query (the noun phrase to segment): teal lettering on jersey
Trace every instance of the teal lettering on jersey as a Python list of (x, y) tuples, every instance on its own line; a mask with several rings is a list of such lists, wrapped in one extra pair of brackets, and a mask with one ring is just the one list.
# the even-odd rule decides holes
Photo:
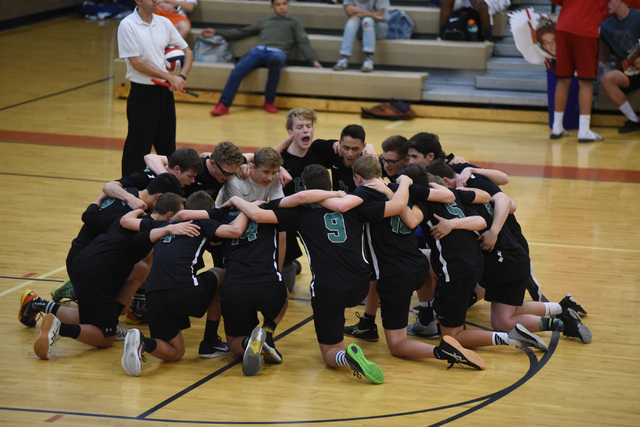
[(391, 227), (393, 232), (397, 234), (408, 234), (412, 233), (412, 229), (407, 226), (398, 215), (391, 217)]
[(304, 190), (304, 183), (302, 178), (301, 177), (297, 177), (293, 179), (294, 185), (294, 190), (296, 193)]
[(491, 203), (484, 203), (484, 205), (489, 214), (493, 217), (494, 215), (494, 209)]
[(324, 220), (326, 228), (330, 231), (327, 235), (328, 239), (333, 243), (342, 243), (346, 241), (347, 235), (343, 215), (340, 213), (335, 212), (333, 213), (328, 213), (324, 215)]
[(174, 234), (168, 234), (162, 237), (162, 243), (170, 243), (175, 236)]
[(457, 216), (459, 218), (465, 218), (465, 214), (464, 213), (457, 205), (455, 201), (445, 205), (448, 211), (449, 212), (453, 215)]
[(257, 239), (257, 230), (258, 226), (257, 223), (251, 220), (248, 224), (245, 230), (238, 240), (238, 238), (236, 238), (232, 239), (232, 245), (236, 245), (239, 243), (239, 239), (247, 239), (248, 241), (252, 241)]

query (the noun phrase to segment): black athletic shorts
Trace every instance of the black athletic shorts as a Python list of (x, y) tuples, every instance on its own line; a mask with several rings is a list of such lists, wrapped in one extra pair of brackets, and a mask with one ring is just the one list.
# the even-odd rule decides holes
[(414, 273), (405, 274), (380, 278), (378, 281), (377, 288), (380, 298), (382, 325), (386, 330), (396, 330), (406, 328), (408, 324), (408, 313), (410, 308), (412, 293), (421, 288), (425, 283), (429, 275), (429, 267), (427, 264), (425, 269)]
[(628, 93), (640, 88), (640, 74), (629, 76), (625, 74), (629, 82), (629, 86), (621, 90), (625, 93)]
[(462, 278), (456, 279), (446, 282), (439, 276), (434, 295), (434, 308), (440, 324), (445, 327), (452, 328), (463, 326), (465, 322), (470, 296), (481, 276), (481, 272), (477, 272)]
[(115, 335), (120, 314), (116, 299), (119, 291), (131, 272), (120, 272), (120, 275), (112, 276), (113, 271), (104, 271), (92, 270), (90, 264), (82, 262), (81, 256), (77, 256), (72, 263), (72, 269), (68, 271), (72, 285), (74, 289), (78, 303), (79, 319), (80, 324), (88, 324), (98, 327), (102, 332), (105, 338)]
[(366, 297), (368, 293), (368, 284), (360, 289), (333, 293), (312, 297), (312, 307), (314, 315), (314, 322), (317, 340), (320, 344), (331, 345), (338, 344), (344, 340), (344, 326), (345, 322), (344, 311), (346, 307), (354, 307), (361, 303)]
[(146, 302), (150, 334), (152, 338), (156, 338), (168, 342), (177, 336), (181, 330), (191, 327), (189, 316), (199, 318), (205, 315), (214, 298), (218, 284), (217, 276), (212, 271), (206, 271), (197, 275), (198, 281), (198, 286), (159, 290), (146, 293)]
[(223, 286), (221, 295), (222, 315), (224, 319), (224, 326), (226, 335), (231, 337), (250, 336), (252, 331), (259, 323), (257, 313), (261, 312), (266, 319), (274, 320), (280, 313), (287, 299), (287, 290), (283, 281), (266, 282), (228, 286)]
[(483, 252), (484, 256), (484, 269), (480, 284), (486, 291), (484, 300), (491, 302), (497, 302), (513, 306), (521, 306), (523, 302), (527, 283), (530, 276), (530, 259), (525, 253), (508, 253), (504, 254), (500, 251), (494, 251), (490, 253)]

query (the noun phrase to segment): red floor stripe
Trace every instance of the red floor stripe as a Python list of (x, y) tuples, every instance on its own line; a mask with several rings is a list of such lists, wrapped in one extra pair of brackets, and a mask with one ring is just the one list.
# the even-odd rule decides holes
[[(492, 162), (477, 163), (481, 166), (500, 170), (510, 175), (554, 178), (575, 179), (601, 181), (640, 182), (640, 171), (630, 170), (587, 168), (582, 168), (566, 166), (553, 166)], [(121, 150), (124, 144), (124, 138), (115, 138), (44, 133), (0, 130), (0, 141), (82, 147), (116, 149)], [(200, 152), (212, 151), (213, 145), (199, 144), (178, 142), (177, 147), (189, 146)], [(255, 152), (257, 147), (241, 147), (242, 152)]]

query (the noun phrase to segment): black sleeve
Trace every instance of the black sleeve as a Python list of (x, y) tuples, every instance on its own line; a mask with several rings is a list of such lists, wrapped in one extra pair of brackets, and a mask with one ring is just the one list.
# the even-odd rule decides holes
[(417, 184), (412, 184), (409, 188), (409, 192), (411, 199), (416, 200), (427, 200), (429, 196), (430, 192), (430, 188)]
[(467, 182), (467, 187), (477, 188), (485, 191), (492, 196), (500, 192), (501, 192), (500, 188), (491, 181), (491, 180), (484, 176), (479, 174), (473, 174), (471, 178)]
[(328, 140), (316, 139), (309, 148), (320, 162), (320, 164), (328, 168), (332, 166), (334, 158), (336, 155), (333, 148), (333, 144), (337, 141), (335, 140)]
[(122, 217), (124, 213), (112, 214), (107, 214), (101, 211), (99, 206), (95, 204), (91, 204), (83, 214), (82, 219), (83, 223), (90, 227), (95, 231), (99, 233), (103, 233), (107, 232), (111, 225)]
[(301, 222), (305, 215), (305, 208), (301, 206), (290, 208), (286, 208), (274, 209), (273, 211), (276, 216), (278, 220), (278, 224), (281, 231), (298, 231)]
[(209, 215), (209, 219), (220, 222), (222, 222), (223, 218), (227, 216), (230, 210), (229, 208), (215, 208), (213, 209), (207, 210), (207, 211)]
[(120, 183), (123, 188), (129, 187), (133, 187), (139, 190), (144, 190), (155, 176), (156, 175), (149, 171), (149, 173), (141, 172), (136, 172), (126, 177), (124, 177), (116, 181)]
[(471, 204), (475, 201), (476, 195), (476, 193), (472, 191), (462, 190), (458, 190), (457, 193), (461, 200), (464, 204)]
[(384, 213), (386, 205), (386, 202), (382, 201), (377, 201), (371, 200), (369, 201), (364, 201), (363, 203), (351, 210), (356, 214), (358, 219), (363, 222), (376, 222), (384, 220)]

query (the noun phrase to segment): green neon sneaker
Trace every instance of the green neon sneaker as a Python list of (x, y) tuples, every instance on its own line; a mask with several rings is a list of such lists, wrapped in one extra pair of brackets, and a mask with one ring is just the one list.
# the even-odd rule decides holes
[(365, 358), (362, 351), (358, 345), (352, 343), (348, 345), (346, 352), (346, 358), (350, 368), (354, 370), (354, 376), (361, 378), (363, 374), (368, 380), (375, 384), (381, 384), (384, 380), (384, 374), (377, 364), (369, 361)]

